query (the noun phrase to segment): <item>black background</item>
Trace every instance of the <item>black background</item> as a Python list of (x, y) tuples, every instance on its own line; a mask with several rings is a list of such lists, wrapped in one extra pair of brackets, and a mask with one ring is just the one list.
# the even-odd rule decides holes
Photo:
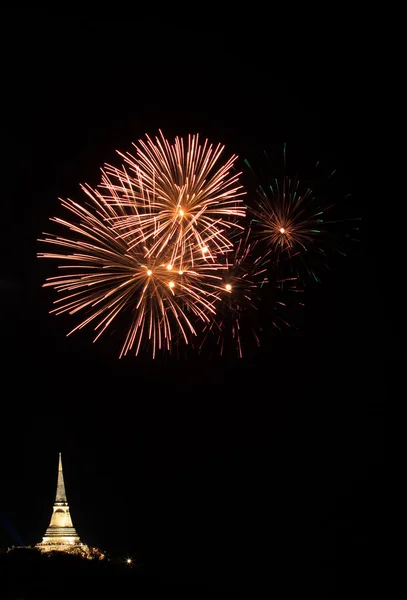
[[(381, 523), (378, 516), (382, 484), (382, 432), (384, 324), (377, 317), (382, 307), (371, 243), (367, 244), (367, 205), (353, 182), (362, 135), (358, 128), (357, 76), (346, 56), (330, 69), (323, 64), (289, 70), (278, 79), (266, 39), (250, 42), (221, 29), (196, 31), (193, 37), (135, 21), (47, 19), (9, 21), (15, 36), (6, 65), (6, 107), (4, 111), (8, 162), (3, 173), (2, 376), (1, 546), (38, 543), (48, 524), (55, 491), (58, 452), (62, 450), (68, 499), (76, 528), (85, 542), (124, 555), (138, 556), (156, 576), (166, 581), (207, 582), (215, 588), (238, 589), (248, 586), (297, 585), (299, 581), (322, 585), (328, 591), (363, 573), (375, 555)], [(300, 330), (265, 338), (260, 352), (241, 361), (194, 359), (183, 361), (129, 357), (119, 362), (115, 342), (107, 338), (93, 345), (88, 331), (66, 339), (67, 320), (48, 315), (53, 294), (40, 288), (51, 267), (35, 258), (41, 248), (36, 239), (48, 228), (48, 218), (60, 213), (58, 197), (82, 198), (78, 183), (98, 184), (100, 167), (147, 133), (154, 135), (160, 128), (167, 137), (195, 132), (226, 145), (228, 152), (251, 158), (267, 147), (278, 157), (284, 141), (301, 176), (301, 164), (321, 158), (338, 170), (338, 187), (352, 193), (351, 211), (362, 218), (360, 241), (322, 277), (322, 283), (309, 288)]]

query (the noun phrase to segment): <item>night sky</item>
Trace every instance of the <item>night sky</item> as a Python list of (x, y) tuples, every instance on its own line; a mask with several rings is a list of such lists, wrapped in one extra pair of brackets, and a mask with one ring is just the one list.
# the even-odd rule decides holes
[[(265, 40), (246, 48), (244, 38), (233, 42), (220, 30), (211, 32), (211, 44), (205, 43), (205, 31), (196, 34), (196, 46), (163, 26), (161, 30), (131, 22), (53, 20), (52, 24), (28, 20), (19, 25), (15, 52), (7, 68), (7, 108), (4, 112), (8, 164), (2, 179), (3, 210), (1, 295), (2, 309), (2, 432), (0, 516), (0, 547), (39, 542), (49, 522), (56, 486), (58, 451), (63, 453), (66, 489), (74, 524), (83, 542), (123, 554), (138, 554), (156, 575), (179, 581), (210, 581), (214, 585), (239, 586), (246, 582), (269, 585), (301, 579), (332, 589), (369, 565), (379, 537), (382, 481), (382, 444), (383, 362), (376, 359), (383, 352), (384, 324), (371, 321), (380, 304), (374, 259), (367, 251), (367, 207), (354, 188), (356, 166), (355, 141), (360, 135), (352, 88), (356, 75), (345, 59), (329, 71), (318, 66), (276, 80)], [(115, 150), (131, 150), (131, 143), (161, 128), (167, 137), (195, 133), (226, 145), (227, 153), (252, 158), (268, 149), (279, 158), (284, 141), (298, 173), (320, 158), (338, 170), (338, 189), (353, 193), (349, 209), (362, 219), (359, 243), (352, 246), (347, 258), (333, 258), (332, 270), (321, 274), (322, 283), (308, 286), (298, 330), (266, 336), (260, 350), (243, 359), (150, 360), (146, 355), (117, 361), (117, 338), (106, 336), (93, 345), (91, 329), (66, 339), (71, 320), (48, 314), (54, 294), (40, 286), (52, 272), (51, 262), (36, 259), (41, 233), (52, 229), (47, 219), (61, 213), (58, 197), (82, 200), (79, 183), (97, 184), (103, 162), (116, 162)]]

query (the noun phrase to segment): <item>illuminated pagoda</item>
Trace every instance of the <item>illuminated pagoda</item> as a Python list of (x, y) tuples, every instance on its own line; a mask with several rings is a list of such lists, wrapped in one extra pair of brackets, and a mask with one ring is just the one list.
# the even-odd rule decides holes
[(87, 546), (81, 542), (76, 530), (73, 525), (66, 496), (63, 473), (61, 453), (59, 453), (59, 460), (58, 475), (56, 497), (53, 507), (53, 511), (50, 522), (41, 543), (37, 544), (36, 547), (43, 552), (59, 551), (72, 553), (87, 554), (89, 550)]

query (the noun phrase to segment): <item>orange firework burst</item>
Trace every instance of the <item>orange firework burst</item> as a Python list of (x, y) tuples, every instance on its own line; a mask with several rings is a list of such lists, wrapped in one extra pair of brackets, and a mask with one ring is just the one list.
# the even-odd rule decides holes
[(147, 136), (147, 141), (140, 140), (135, 155), (119, 153), (126, 163), (121, 169), (107, 165), (104, 172), (102, 183), (104, 201), (112, 205), (129, 206), (132, 210), (131, 214), (121, 215), (114, 218), (113, 226), (123, 240), (127, 241), (130, 248), (148, 240), (148, 255), (168, 251), (172, 263), (183, 270), (184, 260), (190, 263), (197, 255), (216, 262), (216, 255), (232, 250), (230, 235), (238, 226), (236, 219), (245, 215), (245, 206), (241, 198), (245, 193), (239, 183), (239, 173), (232, 172), (237, 157), (233, 156), (225, 163), (219, 162), (225, 146), (219, 144), (215, 147), (206, 140), (201, 146), (198, 135), (189, 135), (186, 141), (177, 137), (173, 145), (161, 135), (153, 140)]
[(186, 265), (184, 270), (173, 267), (178, 258), (166, 246), (151, 252), (149, 245), (151, 239), (143, 237), (137, 245), (132, 244), (132, 237), (122, 238), (117, 236), (111, 226), (112, 219), (131, 214), (131, 206), (113, 206), (106, 203), (100, 193), (87, 186), (81, 186), (91, 200), (90, 206), (82, 206), (70, 200), (61, 200), (62, 204), (74, 217), (73, 223), (56, 217), (50, 220), (70, 230), (73, 237), (69, 238), (56, 235), (39, 240), (58, 247), (58, 252), (39, 253), (39, 257), (62, 260), (67, 263), (60, 267), (69, 273), (47, 279), (43, 287), (52, 287), (62, 293), (62, 297), (54, 302), (58, 306), (51, 311), (56, 314), (85, 312), (85, 317), (70, 333), (82, 328), (91, 323), (95, 323), (96, 341), (122, 312), (130, 313), (127, 332), (120, 356), (127, 354), (132, 348), (137, 355), (143, 342), (151, 343), (153, 358), (158, 349), (170, 349), (173, 340), (182, 340), (187, 344), (197, 334), (196, 325), (208, 323), (215, 313), (214, 305), (219, 298), (221, 278), (214, 266), (209, 267), (203, 259), (196, 257), (194, 267)]

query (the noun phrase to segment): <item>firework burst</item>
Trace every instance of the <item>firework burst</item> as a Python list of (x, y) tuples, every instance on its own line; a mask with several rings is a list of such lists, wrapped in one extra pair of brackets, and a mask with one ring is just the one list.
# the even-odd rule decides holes
[[(285, 263), (284, 270), (289, 271), (296, 279), (303, 280), (304, 276), (311, 276), (314, 280), (320, 281), (315, 268), (321, 258), (324, 263), (326, 259), (326, 251), (324, 247), (330, 234), (329, 227), (336, 222), (327, 218), (327, 213), (333, 208), (333, 204), (324, 202), (324, 196), (318, 200), (317, 194), (312, 188), (304, 185), (297, 176), (291, 177), (286, 174), (286, 149), (284, 144), (284, 169), (282, 178), (268, 178), (267, 182), (259, 181), (256, 175), (256, 188), (252, 198), (250, 212), (252, 219), (254, 235), (262, 240), (264, 247), (264, 258), (269, 259), (269, 264), (272, 268), (279, 267), (281, 262)], [(245, 161), (253, 175), (253, 170), (249, 162)]]
[(256, 253), (257, 241), (252, 239), (250, 227), (245, 227), (244, 233), (233, 239), (233, 251), (219, 257), (218, 268), (222, 276), (222, 281), (218, 290), (218, 300), (215, 306), (216, 314), (209, 324), (205, 326), (206, 333), (200, 346), (200, 352), (209, 336), (214, 336), (221, 356), (229, 348), (241, 358), (243, 354), (243, 346), (254, 341), (257, 347), (260, 345), (260, 337), (261, 329), (258, 324), (257, 312), (260, 302), (260, 293), (263, 286), (268, 283), (267, 270), (264, 265), (261, 256)]
[(233, 247), (229, 237), (238, 227), (237, 218), (245, 216), (245, 209), (242, 198), (245, 193), (239, 182), (239, 173), (234, 172), (235, 154), (223, 164), (220, 160), (225, 146), (209, 144), (208, 140), (200, 144), (198, 135), (189, 135), (187, 141), (177, 137), (173, 145), (161, 135), (153, 140), (147, 136), (147, 141), (141, 140), (135, 145), (136, 155), (118, 153), (126, 161), (121, 169), (107, 165), (103, 176), (102, 185), (104, 201), (114, 206), (130, 206), (132, 213), (114, 217), (113, 226), (122, 239), (127, 241), (130, 248), (148, 240), (150, 254), (169, 252), (171, 262), (182, 270), (185, 261), (190, 263), (197, 254), (215, 262), (217, 254), (230, 251)]
[(72, 222), (58, 218), (50, 219), (70, 231), (70, 238), (47, 234), (41, 241), (57, 246), (58, 252), (39, 253), (39, 257), (55, 259), (67, 263), (60, 267), (69, 273), (47, 279), (43, 287), (52, 287), (63, 296), (55, 301), (56, 307), (50, 312), (58, 314), (67, 313), (71, 315), (80, 312), (86, 316), (70, 333), (93, 323), (96, 334), (95, 341), (108, 329), (116, 318), (124, 312), (128, 313), (127, 333), (120, 356), (127, 354), (132, 348), (137, 356), (143, 342), (150, 343), (153, 357), (158, 349), (169, 349), (174, 341), (181, 340), (187, 344), (197, 335), (196, 324), (207, 324), (216, 312), (214, 306), (219, 297), (221, 277), (216, 268), (196, 259), (194, 267), (186, 265), (185, 270), (176, 269), (172, 263), (173, 255), (166, 247), (160, 252), (149, 252), (149, 240), (143, 238), (138, 245), (131, 244), (131, 238), (125, 240), (117, 236), (110, 224), (112, 219), (129, 213), (130, 207), (112, 206), (105, 203), (100, 193), (87, 186), (81, 186), (90, 200), (88, 207), (69, 200), (61, 200), (62, 206), (74, 216)]

